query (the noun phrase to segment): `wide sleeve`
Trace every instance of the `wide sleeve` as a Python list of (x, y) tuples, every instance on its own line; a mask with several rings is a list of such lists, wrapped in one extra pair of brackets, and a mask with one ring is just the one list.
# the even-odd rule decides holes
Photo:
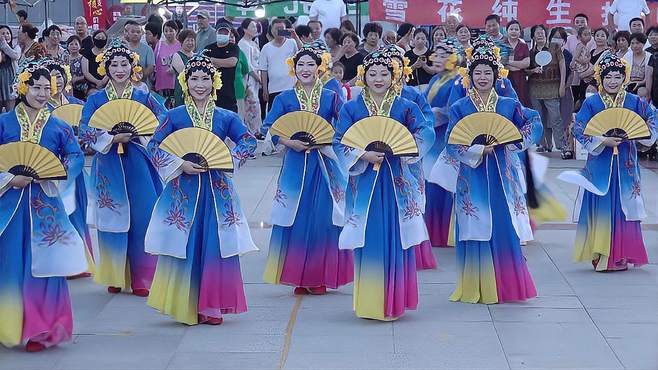
[(579, 112), (577, 113), (573, 130), (573, 134), (576, 140), (592, 155), (599, 155), (606, 148), (603, 144), (603, 137), (596, 136), (592, 136), (584, 134), (585, 128), (587, 124), (593, 116), (592, 108), (590, 100), (586, 99)]
[(368, 163), (360, 158), (366, 152), (359, 149), (346, 146), (341, 143), (343, 136), (350, 126), (356, 122), (356, 120), (351, 111), (350, 106), (346, 104), (342, 106), (338, 116), (335, 135), (333, 141), (334, 151), (342, 170), (352, 176), (360, 175), (366, 170)]
[(434, 127), (434, 114), (430, 105), (426, 97), (422, 94), (417, 94), (416, 96), (416, 100), (415, 102), (420, 109), (425, 118), (430, 126), (430, 127)]
[(69, 126), (65, 124), (62, 124), (62, 128), (60, 140), (60, 144), (62, 149), (62, 160), (67, 170), (67, 174), (68, 178), (77, 178), (80, 174), (84, 166), (84, 155), (75, 136), (73, 129)]
[(172, 133), (174, 129), (171, 119), (171, 112), (168, 112), (162, 122), (157, 129), (147, 145), (147, 152), (154, 167), (164, 182), (169, 182), (182, 174), (182, 170), (181, 167), (184, 162), (182, 158), (168, 153), (160, 149), (160, 145), (164, 139)]
[[(407, 127), (414, 137), (418, 148), (419, 156), (407, 159), (407, 163), (413, 163), (419, 161), (433, 146), (435, 139), (435, 132), (433, 128), (433, 121), (428, 120), (417, 104), (410, 104), (406, 112), (405, 122)], [(425, 103), (427, 105), (426, 100)]]
[(256, 150), (257, 145), (257, 141), (253, 135), (248, 130), (237, 114), (231, 112), (228, 118), (224, 123), (228, 125), (227, 130), (227, 136), (237, 145), (233, 148), (232, 153), (234, 164), (236, 170), (242, 166)]
[(521, 143), (507, 145), (507, 149), (513, 152), (520, 152), (526, 150), (531, 146), (538, 143), (541, 139), (543, 134), (543, 127), (539, 113), (532, 109), (524, 107), (516, 100), (512, 121), (519, 129), (523, 139)]
[(640, 144), (648, 147), (652, 146), (658, 137), (656, 127), (656, 110), (644, 100), (638, 98), (638, 114), (645, 120), (651, 134), (650, 138), (642, 140), (638, 140)]
[[(463, 163), (473, 168), (479, 166), (482, 160), (485, 146), (480, 144), (471, 145), (471, 146), (452, 144), (447, 143), (446, 148), (449, 155)], [(457, 106), (451, 106), (449, 113), (449, 125), (446, 134), (446, 140), (449, 136), (457, 123), (463, 117)]]
[(83, 106), (79, 128), (80, 132), (80, 138), (82, 143), (103, 154), (107, 154), (112, 146), (113, 136), (104, 130), (89, 127), (89, 121), (94, 112), (99, 108), (96, 102), (95, 95), (92, 95)]
[[(8, 172), (0, 172), (0, 196), (2, 196), (9, 188), (9, 183), (14, 177), (14, 175)], [(0, 121), (0, 140), (3, 136), (4, 127), (4, 123)], [(5, 144), (5, 142), (4, 141), (0, 141), (0, 145), (1, 144)]]
[[(329, 121), (335, 129), (337, 124), (340, 111), (343, 105), (343, 101), (339, 95), (335, 93), (331, 94), (332, 98), (332, 115)], [(328, 145), (324, 145), (319, 148), (320, 152), (325, 155), (332, 159), (337, 160), (337, 158), (334, 152), (333, 147)]]
[[(273, 124), (278, 118), (287, 113), (283, 101), (284, 97), (280, 94), (275, 97), (270, 110), (267, 114), (261, 128), (261, 134), (265, 136)], [(274, 145), (277, 145), (279, 140), (279, 135), (272, 135), (272, 141)]]

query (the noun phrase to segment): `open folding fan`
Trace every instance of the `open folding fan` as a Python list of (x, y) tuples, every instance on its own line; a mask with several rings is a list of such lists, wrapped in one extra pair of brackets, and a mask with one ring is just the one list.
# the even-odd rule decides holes
[(183, 159), (194, 163), (206, 169), (220, 170), (227, 172), (232, 172), (234, 168), (231, 154), (229, 149), (223, 141), (210, 131), (205, 129), (192, 127), (178, 130), (166, 137), (160, 145), (160, 149), (177, 156)]
[[(403, 125), (395, 120), (388, 117), (378, 116), (372, 116), (363, 119), (357, 122), (346, 131), (341, 141), (342, 144), (350, 147), (366, 151), (374, 151), (395, 156), (418, 156), (418, 148), (414, 138), (410, 131)], [(376, 165), (373, 169), (378, 170), (380, 166)]]
[(8, 172), (14, 175), (19, 175), (31, 177), (37, 180), (63, 180), (67, 178), (67, 173), (64, 166), (57, 156), (47, 149), (37, 144), (26, 142), (12, 142), (0, 146), (0, 172)]
[(448, 140), (448, 144), (465, 145), (469, 146), (474, 144), (489, 145), (500, 145), (516, 143), (523, 140), (520, 130), (509, 120), (503, 116), (499, 114), (491, 112), (478, 112), (469, 115), (457, 122), (450, 134)]
[(270, 128), (271, 135), (279, 136), (288, 139), (299, 140), (307, 143), (312, 146), (315, 145), (331, 145), (334, 134), (334, 128), (324, 118), (314, 113), (303, 111), (289, 112), (277, 119)]
[(89, 126), (94, 128), (106, 130), (113, 135), (124, 133), (130, 133), (136, 136), (141, 136), (152, 135), (158, 126), (159, 122), (154, 113), (146, 106), (136, 101), (128, 99), (115, 99), (104, 104), (94, 112), (89, 121)]
[(52, 111), (51, 115), (64, 121), (68, 124), (73, 127), (79, 126), (80, 119), (82, 114), (83, 105), (77, 104), (66, 104), (60, 106)]
[[(96, 110), (90, 119), (89, 124), (90, 127), (104, 130), (113, 135), (125, 133), (129, 133), (135, 136), (143, 136), (152, 135), (158, 126), (159, 122), (154, 113), (147, 107), (139, 102), (128, 99), (116, 99), (106, 103)], [(119, 143), (118, 150), (119, 155), (123, 153), (123, 145)]]
[(597, 113), (587, 124), (583, 133), (592, 136), (601, 136), (616, 137), (628, 140), (637, 140), (650, 138), (651, 134), (647, 125), (643, 118), (633, 111), (625, 108), (609, 108)]

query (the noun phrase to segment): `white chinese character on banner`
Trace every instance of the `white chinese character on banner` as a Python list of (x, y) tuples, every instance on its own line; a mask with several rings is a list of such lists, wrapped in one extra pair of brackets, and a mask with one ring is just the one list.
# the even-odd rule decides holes
[(504, 20), (509, 21), (517, 19), (518, 7), (518, 0), (496, 0), (491, 9), (493, 14), (500, 16)]
[(390, 21), (405, 22), (406, 18), (406, 10), (408, 5), (406, 0), (383, 0), (383, 4), (385, 12), (385, 20)]
[(607, 26), (608, 24), (608, 16), (609, 10), (611, 6), (611, 1), (607, 1), (601, 6), (602, 14), (601, 12), (602, 20), (602, 24), (603, 26)]
[(547, 19), (546, 24), (568, 24), (572, 21), (568, 17), (569, 13), (569, 9), (571, 5), (570, 1), (558, 0), (550, 0), (546, 10), (548, 10), (549, 14), (551, 18)]
[(462, 5), (462, 0), (437, 0), (439, 7), (437, 13), (440, 17), (442, 23), (446, 22), (449, 15), (455, 14), (459, 14), (461, 11), (460, 5)]

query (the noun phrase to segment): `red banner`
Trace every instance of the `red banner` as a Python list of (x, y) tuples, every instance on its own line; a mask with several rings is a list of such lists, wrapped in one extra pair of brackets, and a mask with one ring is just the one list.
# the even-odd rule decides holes
[(82, 0), (84, 10), (84, 14), (88, 25), (94, 30), (102, 29), (106, 29), (107, 24), (106, 23), (107, 14), (106, 13), (106, 0)]
[[(544, 24), (551, 27), (572, 25), (573, 17), (580, 12), (588, 15), (590, 26), (595, 27), (607, 24), (607, 11), (614, 0), (369, 0), (369, 12), (371, 20), (399, 23), (407, 22), (419, 25), (433, 25), (445, 23), (448, 16), (453, 13), (459, 13), (463, 19), (462, 23), (474, 27), (483, 27), (485, 17), (490, 14), (498, 14), (502, 19), (503, 25), (513, 19), (517, 19), (524, 27), (539, 24)], [(658, 3), (650, 1), (649, 6), (651, 13), (646, 20), (647, 24), (656, 24), (658, 19)]]

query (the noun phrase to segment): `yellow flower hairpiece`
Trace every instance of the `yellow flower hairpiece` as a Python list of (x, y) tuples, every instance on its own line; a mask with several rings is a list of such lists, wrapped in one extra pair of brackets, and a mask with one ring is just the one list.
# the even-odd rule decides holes
[(143, 71), (143, 70), (141, 66), (140, 65), (136, 65), (132, 68), (132, 72), (133, 72), (131, 77), (133, 81), (139, 81), (142, 79), (136, 75), (140, 73)]
[(331, 54), (328, 52), (324, 52), (322, 55), (321, 60), (322, 60), (321, 64), (318, 69), (322, 72), (327, 71), (331, 66), (332, 62), (331, 58)]
[(177, 78), (178, 82), (181, 87), (182, 93), (183, 91), (183, 96), (188, 96), (189, 94), (189, 92), (186, 79), (185, 78), (185, 73), (186, 72), (182, 71), (178, 74)]
[(362, 65), (358, 65), (357, 70), (357, 78), (356, 85), (360, 87), (365, 87), (365, 67)]
[(458, 70), (459, 75), (460, 75), (462, 80), (461, 82), (463, 87), (466, 89), (470, 88), (470, 77), (469, 77), (467, 68), (461, 67)]
[(211, 95), (213, 100), (216, 100), (217, 96), (217, 91), (221, 89), (222, 88), (221, 73), (222, 72), (216, 71), (215, 72), (213, 76), (213, 90)]
[(286, 59), (286, 62), (288, 66), (288, 74), (292, 77), (296, 76), (295, 75), (295, 63), (293, 58), (291, 57), (290, 57)]
[(455, 69), (457, 65), (458, 59), (458, 58), (457, 54), (454, 54), (454, 53), (450, 55), (446, 60), (444, 68), (449, 71), (451, 71)]
[(507, 78), (509, 73), (509, 70), (501, 67), (499, 70), (499, 77), (502, 78)]

